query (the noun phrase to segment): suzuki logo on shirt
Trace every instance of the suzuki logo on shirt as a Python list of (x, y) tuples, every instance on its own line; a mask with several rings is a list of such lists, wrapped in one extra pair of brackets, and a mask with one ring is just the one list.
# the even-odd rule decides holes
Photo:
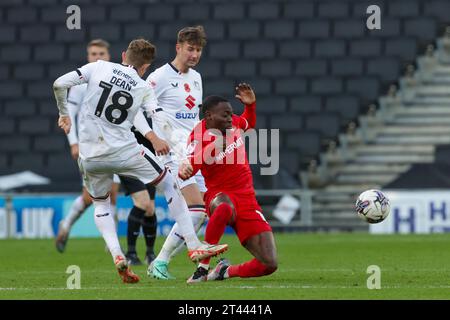
[(188, 108), (191, 109), (195, 107), (195, 103), (196, 99), (193, 96), (189, 95), (186, 99), (187, 103), (184, 105)]
[(196, 119), (197, 113), (185, 113), (177, 112), (176, 115), (176, 119)]

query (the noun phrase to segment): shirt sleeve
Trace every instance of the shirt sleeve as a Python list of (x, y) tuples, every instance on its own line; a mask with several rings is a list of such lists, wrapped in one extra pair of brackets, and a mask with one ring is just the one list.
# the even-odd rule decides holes
[(155, 97), (158, 99), (163, 93), (165, 91), (164, 80), (162, 77), (160, 77), (158, 72), (154, 71), (148, 76), (146, 80), (147, 82), (154, 91)]
[(83, 86), (73, 86), (69, 91), (67, 99), (67, 106), (72, 125), (71, 131), (67, 134), (68, 141), (70, 145), (78, 144), (77, 123), (77, 118), (83, 99), (85, 91), (86, 93), (86, 88)]
[(53, 84), (53, 89), (59, 112), (60, 116), (68, 116), (69, 112), (67, 106), (67, 93), (68, 89), (74, 86), (82, 84), (88, 82), (92, 72), (95, 68), (95, 63), (90, 63), (74, 71), (67, 73), (55, 80)]
[(256, 123), (256, 104), (254, 103), (250, 105), (245, 105), (244, 111), (239, 117), (239, 122), (238, 126), (245, 131), (246, 131), (255, 127)]
[(146, 117), (142, 111), (143, 110), (138, 110), (138, 111), (135, 117), (133, 124), (138, 131), (145, 137), (146, 134), (152, 131), (152, 130), (149, 125)]
[(67, 107), (69, 114), (70, 120), (71, 118), (72, 127), (70, 131), (67, 135), (68, 141), (70, 146), (71, 145), (78, 144), (77, 127), (76, 121), (79, 108), (79, 105), (77, 105), (69, 101), (68, 100)]

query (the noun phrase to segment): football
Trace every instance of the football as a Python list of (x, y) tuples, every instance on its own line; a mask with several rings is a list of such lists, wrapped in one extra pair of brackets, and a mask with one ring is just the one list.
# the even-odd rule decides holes
[(360, 194), (356, 202), (356, 211), (359, 217), (365, 221), (372, 224), (381, 222), (386, 219), (389, 214), (390, 210), (390, 205), (389, 200), (384, 193), (378, 190), (367, 190)]

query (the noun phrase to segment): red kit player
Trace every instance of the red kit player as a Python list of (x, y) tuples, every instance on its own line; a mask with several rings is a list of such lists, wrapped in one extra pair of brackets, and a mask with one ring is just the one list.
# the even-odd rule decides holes
[(229, 102), (224, 98), (217, 96), (211, 96), (205, 99), (202, 105), (204, 119), (198, 123), (189, 137), (188, 158), (180, 167), (179, 175), (182, 179), (186, 179), (196, 174), (199, 169), (202, 173), (208, 189), (204, 197), (209, 220), (205, 235), (205, 241), (212, 244), (218, 243), (225, 230), (226, 226), (230, 225), (235, 231), (241, 243), (255, 258), (239, 265), (230, 265), (227, 260), (221, 259), (215, 268), (208, 275), (209, 265), (209, 259), (202, 260), (194, 274), (186, 281), (189, 283), (213, 280), (221, 280), (233, 277), (257, 277), (272, 274), (277, 268), (277, 256), (274, 238), (271, 227), (262, 214), (261, 209), (257, 202), (253, 185), (253, 180), (245, 149), (244, 141), (241, 132), (254, 128), (256, 121), (256, 97), (251, 87), (244, 83), (236, 86), (236, 97), (246, 106), (242, 116), (235, 115)]

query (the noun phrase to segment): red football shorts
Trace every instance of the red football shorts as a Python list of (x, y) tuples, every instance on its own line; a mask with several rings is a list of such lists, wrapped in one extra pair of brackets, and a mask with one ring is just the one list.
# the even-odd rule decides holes
[(205, 195), (205, 203), (208, 215), (208, 216), (212, 215), (209, 211), (210, 202), (215, 198), (218, 193), (222, 193), (228, 196), (232, 202), (236, 211), (236, 215), (234, 218), (234, 222), (231, 226), (235, 231), (242, 245), (249, 237), (268, 231), (272, 232), (272, 228), (266, 220), (262, 213), (262, 211), (256, 199), (255, 194), (249, 193), (241, 194), (243, 193), (223, 192), (207, 192)]

